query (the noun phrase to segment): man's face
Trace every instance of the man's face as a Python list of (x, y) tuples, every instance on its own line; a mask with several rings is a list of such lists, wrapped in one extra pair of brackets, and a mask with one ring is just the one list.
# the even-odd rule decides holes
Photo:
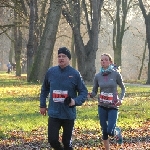
[(61, 53), (59, 54), (58, 55), (58, 63), (61, 68), (63, 68), (69, 65), (69, 61), (70, 61), (68, 57), (66, 57), (68, 56), (62, 53)]

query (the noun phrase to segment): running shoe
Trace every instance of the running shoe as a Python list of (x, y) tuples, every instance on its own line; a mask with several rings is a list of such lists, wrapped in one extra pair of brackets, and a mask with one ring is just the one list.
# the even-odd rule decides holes
[(115, 133), (116, 142), (119, 144), (122, 144), (123, 142), (123, 138), (121, 134), (121, 129), (119, 127), (115, 127), (114, 133)]

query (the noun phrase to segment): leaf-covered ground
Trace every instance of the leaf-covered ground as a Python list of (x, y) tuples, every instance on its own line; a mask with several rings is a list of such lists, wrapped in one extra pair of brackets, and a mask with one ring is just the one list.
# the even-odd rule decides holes
[[(0, 150), (51, 150), (50, 146), (47, 142), (47, 136), (46, 129), (42, 128), (41, 128), (37, 130), (34, 130), (30, 133), (18, 131), (14, 131), (9, 133), (11, 138), (0, 140)], [(149, 120), (143, 124), (141, 128), (135, 129), (129, 129), (125, 131), (122, 128), (122, 134), (124, 138), (124, 142), (121, 146), (116, 144), (115, 140), (111, 139), (110, 140), (110, 150), (150, 150), (150, 120)], [(102, 143), (102, 140), (100, 136), (99, 129), (96, 129), (92, 131), (88, 130), (83, 130), (79, 128), (75, 128), (73, 135), (73, 141), (74, 149), (79, 150), (104, 150)]]
[[(0, 122), (0, 150), (50, 150), (52, 149), (47, 142), (47, 129), (45, 124), (40, 124), (41, 118), (37, 108), (39, 104), (36, 100), (39, 95), (39, 85), (34, 85), (23, 82), (21, 78), (12, 77), (0, 75), (1, 80), (0, 81), (1, 85), (0, 94), (1, 105)], [(124, 138), (124, 143), (120, 146), (116, 144), (115, 140), (110, 139), (110, 150), (150, 150), (150, 120), (149, 103), (150, 97), (148, 97), (150, 92), (150, 88), (145, 88), (135, 87), (131, 88), (126, 86), (128, 94), (125, 102), (121, 109), (120, 119), (119, 122), (121, 126), (122, 130), (122, 134)], [(97, 101), (92, 100), (85, 103), (82, 107), (78, 109), (78, 114), (79, 114), (73, 134), (73, 144), (75, 150), (104, 150), (101, 137), (101, 133), (98, 119), (96, 115), (97, 115)], [(29, 107), (32, 103), (33, 109)], [(26, 129), (30, 128), (30, 132)], [(26, 78), (23, 78), (26, 82)], [(38, 129), (32, 129), (37, 127)], [(22, 104), (20, 107), (20, 103)], [(60, 138), (61, 141), (61, 135)]]

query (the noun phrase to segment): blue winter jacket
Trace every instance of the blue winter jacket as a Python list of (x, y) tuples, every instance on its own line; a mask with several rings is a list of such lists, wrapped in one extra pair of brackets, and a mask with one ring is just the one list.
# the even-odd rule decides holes
[(45, 78), (41, 89), (40, 100), (40, 107), (46, 108), (46, 100), (49, 94), (49, 97), (50, 95), (48, 106), (48, 114), (50, 117), (64, 119), (75, 119), (76, 117), (76, 107), (71, 108), (63, 103), (63, 101), (57, 102), (56, 103), (54, 99), (55, 91), (67, 91), (69, 96), (73, 99), (75, 100), (75, 106), (81, 106), (83, 102), (84, 103), (87, 98), (88, 92), (83, 80), (79, 72), (70, 66), (68, 66), (62, 69), (60, 66), (56, 66), (49, 68), (45, 76)]

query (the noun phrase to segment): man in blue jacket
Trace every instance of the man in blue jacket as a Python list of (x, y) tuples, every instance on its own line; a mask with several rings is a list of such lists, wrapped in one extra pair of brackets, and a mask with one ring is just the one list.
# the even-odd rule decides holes
[[(87, 98), (88, 92), (83, 80), (79, 72), (70, 66), (69, 64), (71, 57), (70, 51), (65, 47), (63, 47), (58, 49), (58, 66), (50, 67), (46, 73), (44, 81), (41, 89), (40, 100), (40, 112), (42, 115), (46, 115), (46, 111), (48, 111), (48, 142), (50, 143), (51, 147), (55, 149), (56, 150), (73, 150), (72, 145), (71, 136), (72, 138), (72, 131), (74, 126), (74, 122), (76, 118), (76, 106), (81, 106), (83, 102), (84, 103)], [(59, 141), (59, 131), (61, 127), (63, 128), (62, 140), (63, 146)], [(48, 110), (46, 104), (46, 99), (49, 95), (50, 97), (48, 106)]]

